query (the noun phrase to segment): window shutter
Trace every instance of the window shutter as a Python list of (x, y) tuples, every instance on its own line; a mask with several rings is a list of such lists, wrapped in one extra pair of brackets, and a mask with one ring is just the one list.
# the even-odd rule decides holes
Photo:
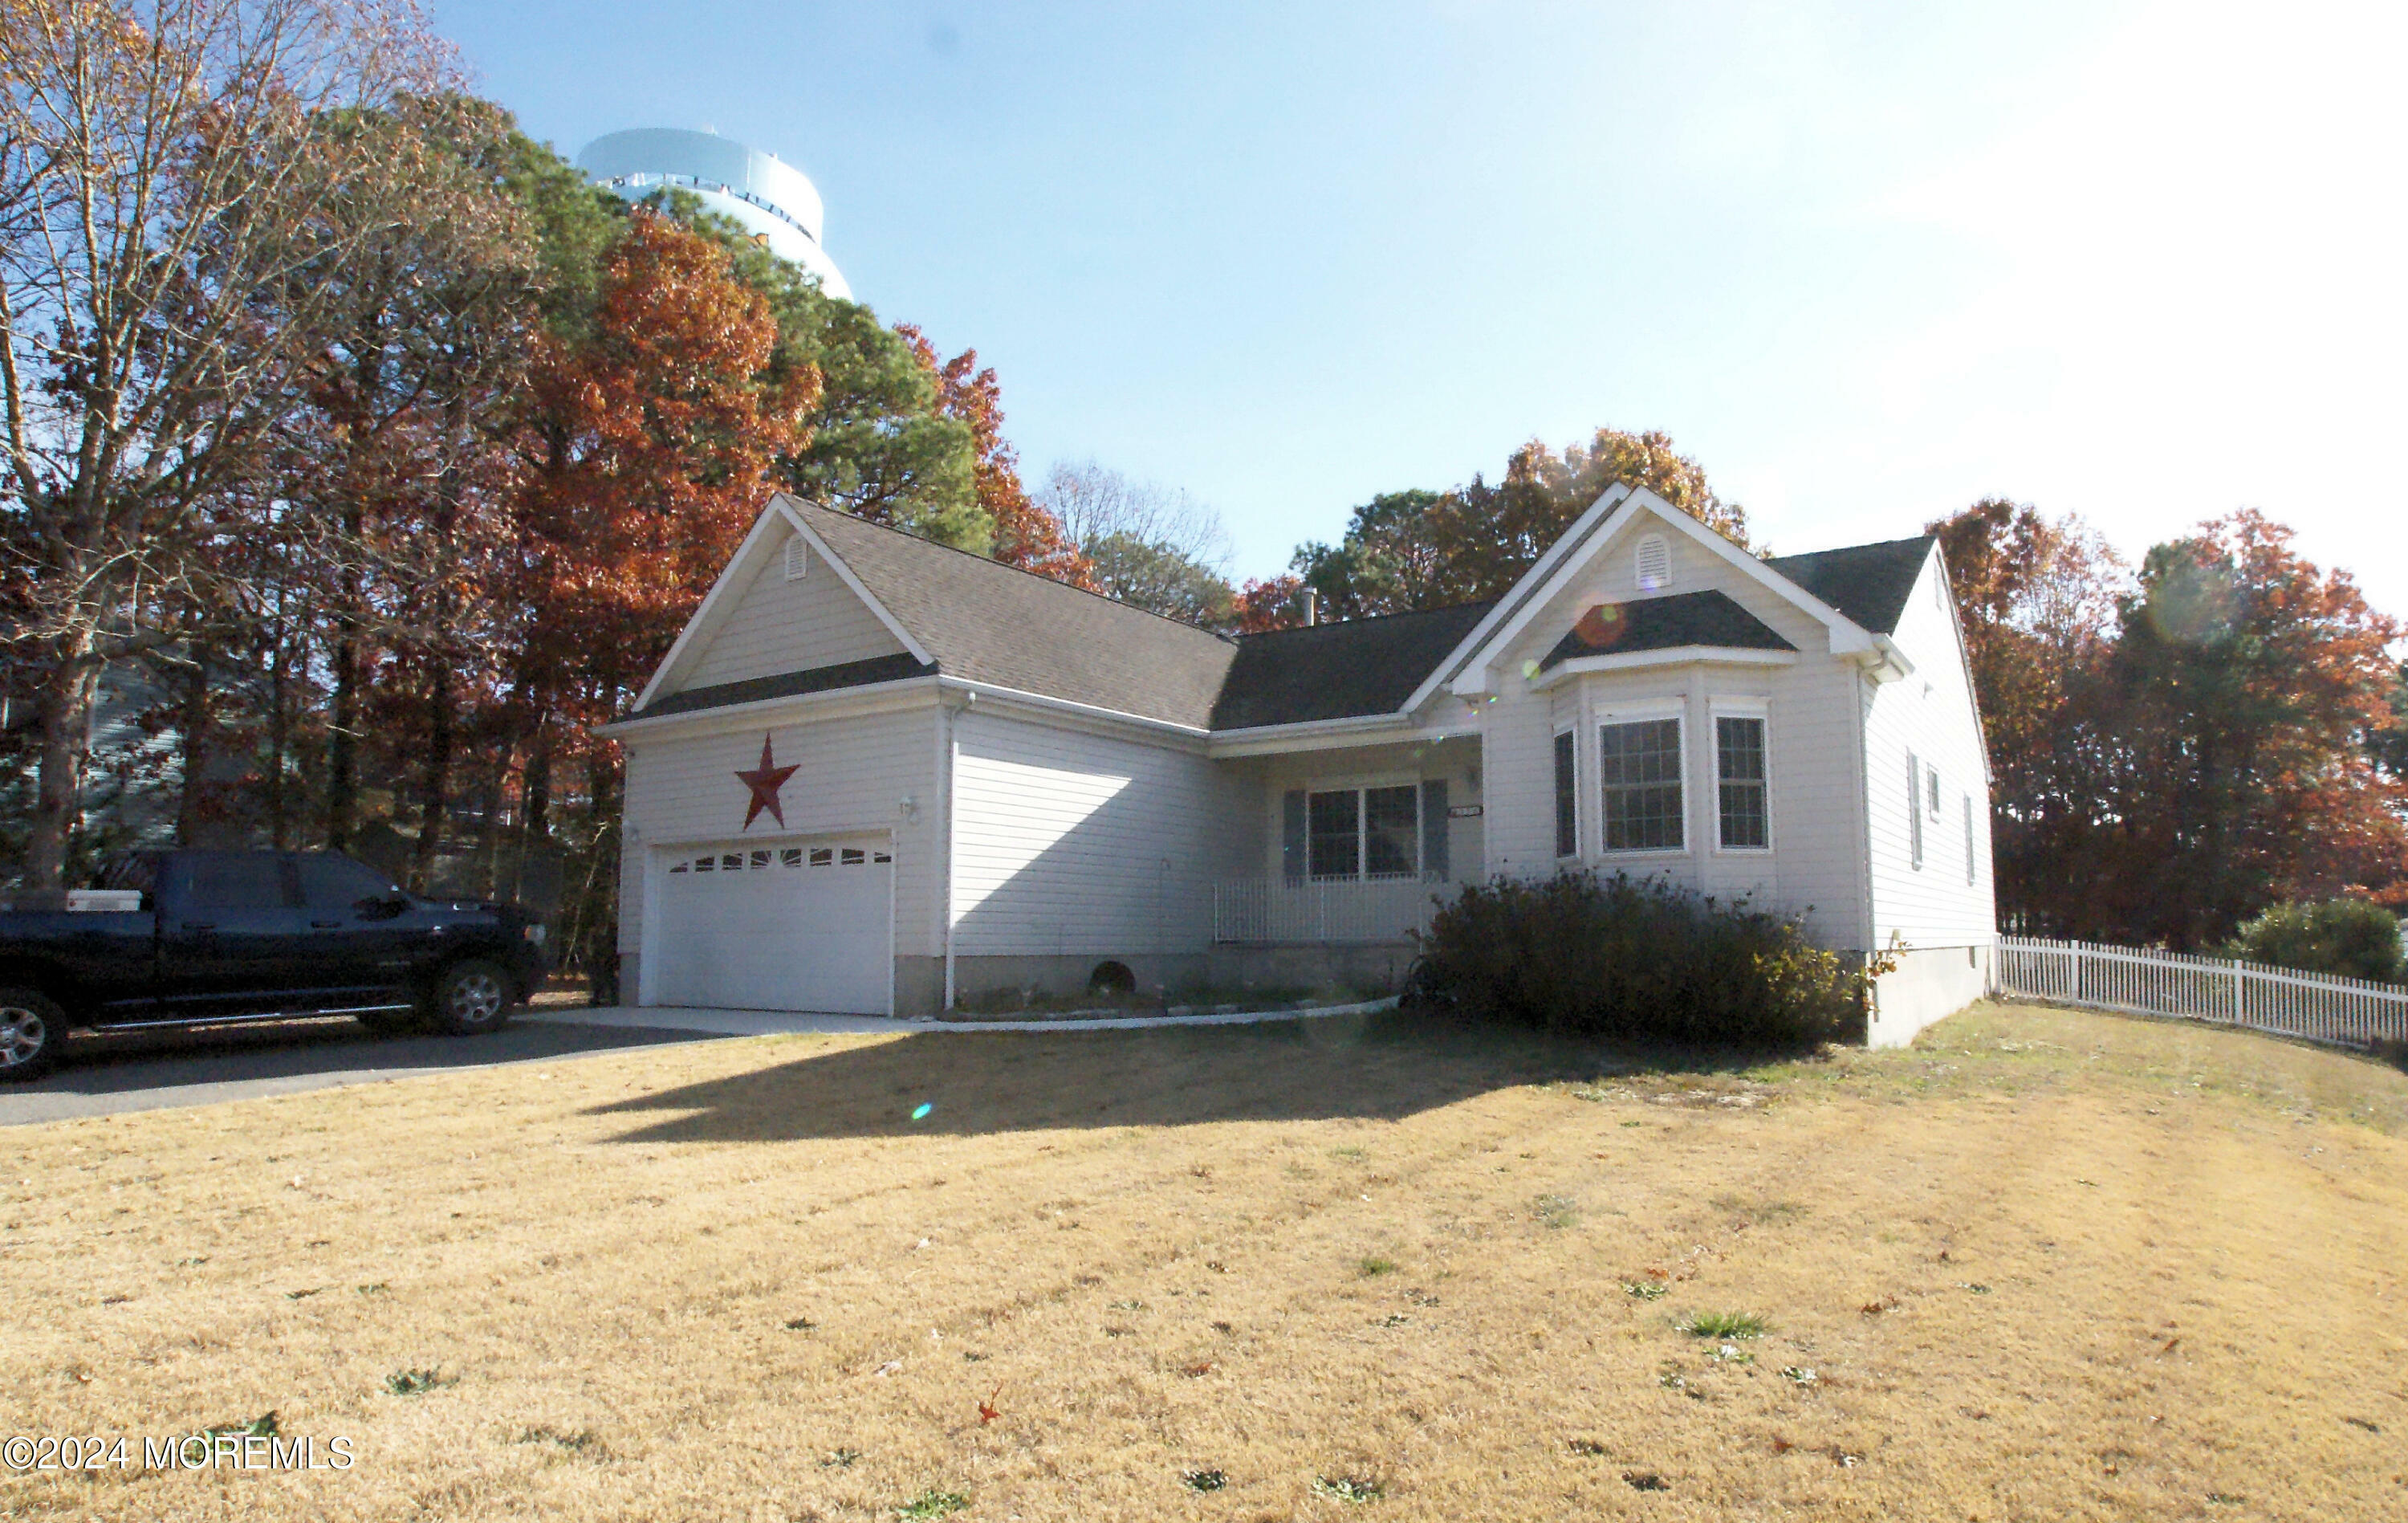
[(1287, 790), (1283, 797), (1283, 860), (1284, 876), (1288, 883), (1295, 884), (1304, 881), (1307, 866), (1308, 796), (1305, 790)]
[(1448, 780), (1432, 779), (1422, 782), (1422, 866), (1425, 880), (1442, 882), (1450, 878)]
[(1572, 856), (1578, 853), (1576, 791), (1573, 736), (1570, 731), (1555, 736), (1554, 753), (1555, 823), (1555, 854), (1559, 858)]

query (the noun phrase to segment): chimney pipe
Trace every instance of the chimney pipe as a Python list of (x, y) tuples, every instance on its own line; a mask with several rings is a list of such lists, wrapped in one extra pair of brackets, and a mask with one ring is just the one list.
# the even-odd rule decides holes
[(1318, 621), (1318, 599), (1317, 589), (1309, 586), (1304, 589), (1304, 624), (1308, 626), (1317, 625)]

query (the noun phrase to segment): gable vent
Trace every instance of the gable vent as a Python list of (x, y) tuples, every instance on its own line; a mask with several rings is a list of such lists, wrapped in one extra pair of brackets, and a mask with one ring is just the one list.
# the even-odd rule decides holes
[(1641, 591), (1659, 590), (1668, 586), (1671, 580), (1668, 542), (1662, 536), (1650, 535), (1641, 539), (1636, 551), (1636, 584)]
[(803, 579), (807, 572), (809, 560), (807, 544), (801, 535), (793, 535), (786, 540), (783, 549), (783, 576), (786, 581), (792, 582)]

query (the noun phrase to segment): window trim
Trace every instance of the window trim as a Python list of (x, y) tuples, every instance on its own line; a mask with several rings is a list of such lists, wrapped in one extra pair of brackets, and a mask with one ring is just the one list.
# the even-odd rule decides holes
[[(1714, 854), (1754, 857), (1768, 855), (1775, 849), (1775, 835), (1771, 807), (1770, 779), (1773, 771), (1772, 739), (1768, 702), (1758, 699), (1729, 699), (1717, 697), (1709, 702), (1709, 719), (1713, 727)], [(1721, 746), (1719, 722), (1723, 718), (1754, 719), (1762, 726), (1761, 734), (1764, 777), (1759, 785), (1763, 789), (1765, 830), (1765, 843), (1760, 846), (1731, 846), (1723, 842), (1721, 797), (1722, 778), (1720, 769)]]
[[(1306, 797), (1305, 861), (1302, 884), (1349, 884), (1416, 882), (1426, 877), (1427, 853), (1424, 834), (1424, 779), (1417, 777), (1337, 777), (1322, 780), (1322, 786), (1310, 780), (1300, 784)], [(1409, 787), (1413, 794), (1412, 867), (1410, 872), (1372, 875), (1368, 870), (1369, 827), (1368, 793)], [(1354, 871), (1348, 875), (1320, 875), (1312, 870), (1312, 802), (1317, 797), (1353, 792), (1356, 798), (1354, 821)]]
[[(1689, 816), (1693, 802), (1687, 786), (1691, 762), (1685, 701), (1673, 700), (1661, 706), (1642, 705), (1618, 710), (1599, 710), (1593, 715), (1590, 728), (1598, 757), (1591, 782), (1598, 789), (1599, 813), (1597, 855), (1601, 858), (1633, 858), (1664, 859), (1695, 855), (1695, 835)], [(1670, 847), (1611, 847), (1608, 843), (1608, 816), (1603, 795), (1602, 729), (1615, 726), (1668, 722), (1675, 724), (1677, 753), (1675, 782), (1680, 796), (1677, 815), (1681, 828), (1681, 845)]]

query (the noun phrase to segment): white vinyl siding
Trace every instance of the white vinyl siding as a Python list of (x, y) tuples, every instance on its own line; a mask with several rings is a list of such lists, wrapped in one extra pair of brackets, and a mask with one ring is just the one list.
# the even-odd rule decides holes
[(955, 955), (1117, 955), (1200, 950), (1210, 941), (1210, 884), (1237, 869), (1226, 821), (1241, 808), (1226, 776), (1197, 753), (976, 711), (956, 718), (953, 894)]
[[(796, 725), (770, 724), (684, 738), (635, 736), (626, 740), (625, 817), (631, 835), (622, 850), (620, 950), (643, 951), (647, 864), (674, 842), (738, 842), (747, 849), (810, 850), (816, 837), (885, 837), (895, 855), (896, 952), (899, 956), (936, 955), (935, 827), (941, 812), (927, 806), (937, 795), (937, 715), (933, 699), (924, 707)], [(750, 794), (733, 774), (757, 767), (766, 730), (779, 764), (798, 767), (780, 793), (785, 828), (765, 812), (747, 829), (742, 826)], [(899, 800), (913, 797), (917, 819), (904, 817)]]
[(686, 668), (666, 693), (832, 666), (901, 653), (905, 649), (879, 618), (831, 571), (814, 565), (811, 573), (791, 581), (783, 574), (780, 557), (761, 555), (759, 569), (701, 650), (685, 663)]
[[(1888, 945), (1894, 933), (1910, 947), (1959, 947), (1991, 941), (1996, 933), (1987, 823), (1989, 803), (1978, 724), (1955, 622), (1937, 588), (1942, 573), (1937, 557), (1926, 561), (1921, 580), (1907, 600), (1894, 639), (1915, 670), (1874, 690), (1866, 719), (1866, 758), (1870, 812), (1868, 843), (1874, 946)], [(1956, 829), (1946, 818), (1944, 800), (1952, 792), (1961, 798)]]

